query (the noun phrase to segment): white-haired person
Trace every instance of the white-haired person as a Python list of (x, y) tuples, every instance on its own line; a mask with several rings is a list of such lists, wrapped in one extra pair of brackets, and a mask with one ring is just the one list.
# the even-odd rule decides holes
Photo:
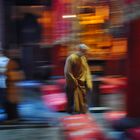
[(73, 113), (71, 114), (80, 113), (86, 113), (88, 112), (87, 97), (88, 92), (92, 90), (92, 79), (88, 63), (87, 64), (87, 60), (86, 55), (88, 50), (89, 52), (89, 47), (84, 44), (80, 44), (76, 46), (76, 51), (67, 57), (65, 65), (64, 71), (66, 82), (66, 90), (68, 102), (67, 105), (67, 109), (68, 113)]

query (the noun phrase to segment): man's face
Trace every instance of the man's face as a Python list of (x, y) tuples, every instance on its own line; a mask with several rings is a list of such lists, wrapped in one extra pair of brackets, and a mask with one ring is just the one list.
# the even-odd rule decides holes
[(88, 51), (87, 49), (82, 49), (80, 50), (82, 55), (87, 55)]

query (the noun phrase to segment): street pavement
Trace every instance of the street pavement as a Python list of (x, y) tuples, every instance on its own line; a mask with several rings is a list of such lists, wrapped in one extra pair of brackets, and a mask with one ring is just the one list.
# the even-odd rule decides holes
[[(21, 101), (18, 108), (20, 114), (21, 120), (13, 123), (6, 123), (2, 121), (6, 118), (6, 114), (4, 112), (3, 108), (0, 109), (0, 140), (63, 140), (64, 136), (61, 129), (59, 119), (62, 117), (67, 116), (69, 115), (65, 112), (56, 112), (52, 110), (45, 105), (44, 104), (42, 98), (42, 94), (39, 89), (39, 88), (24, 87), (21, 91), (20, 96), (21, 94)], [(103, 117), (103, 113), (91, 113), (91, 114), (97, 121), (103, 130), (106, 135), (114, 140), (120, 140), (120, 138), (123, 134), (123, 132), (117, 132), (113, 130), (109, 124), (105, 121)]]

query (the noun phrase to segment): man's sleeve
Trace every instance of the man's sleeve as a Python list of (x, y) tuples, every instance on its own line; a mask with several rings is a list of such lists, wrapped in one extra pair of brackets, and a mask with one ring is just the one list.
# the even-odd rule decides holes
[(64, 71), (65, 76), (66, 80), (68, 83), (69, 84), (71, 84), (73, 86), (77, 86), (77, 81), (74, 76), (72, 72), (72, 65), (71, 67), (72, 63), (72, 59), (73, 59), (70, 55), (66, 60)]
[(87, 70), (87, 74), (86, 78), (87, 88), (90, 90), (92, 90), (93, 86), (92, 79), (92, 77), (89, 66), (87, 62), (87, 61), (86, 59)]

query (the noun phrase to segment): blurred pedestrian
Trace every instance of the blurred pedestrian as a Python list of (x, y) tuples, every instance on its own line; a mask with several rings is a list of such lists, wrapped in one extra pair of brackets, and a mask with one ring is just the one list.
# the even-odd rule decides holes
[(4, 55), (4, 51), (1, 47), (0, 50), (0, 102), (3, 108), (4, 107), (5, 109), (6, 97), (6, 75), (5, 74), (7, 65), (9, 61), (9, 58), (8, 57)]
[(66, 60), (64, 71), (65, 76), (66, 80), (66, 90), (68, 102), (67, 109), (68, 113), (87, 113), (88, 109), (87, 100), (87, 93), (92, 90), (92, 80), (90, 70), (88, 65), (86, 56), (87, 52), (90, 49), (84, 44), (80, 44), (76, 46), (77, 51), (70, 55)]
[(8, 63), (7, 64), (5, 74), (7, 78), (6, 79), (6, 98), (5, 107), (4, 105), (7, 115), (7, 120), (14, 120), (14, 121), (18, 119), (19, 119), (18, 107), (20, 96), (19, 89), (16, 85), (16, 81), (17, 82), (24, 79), (24, 75), (22, 70), (21, 70), (19, 65), (15, 58), (13, 57), (14, 55), (9, 51), (7, 54), (7, 55), (9, 59)]

